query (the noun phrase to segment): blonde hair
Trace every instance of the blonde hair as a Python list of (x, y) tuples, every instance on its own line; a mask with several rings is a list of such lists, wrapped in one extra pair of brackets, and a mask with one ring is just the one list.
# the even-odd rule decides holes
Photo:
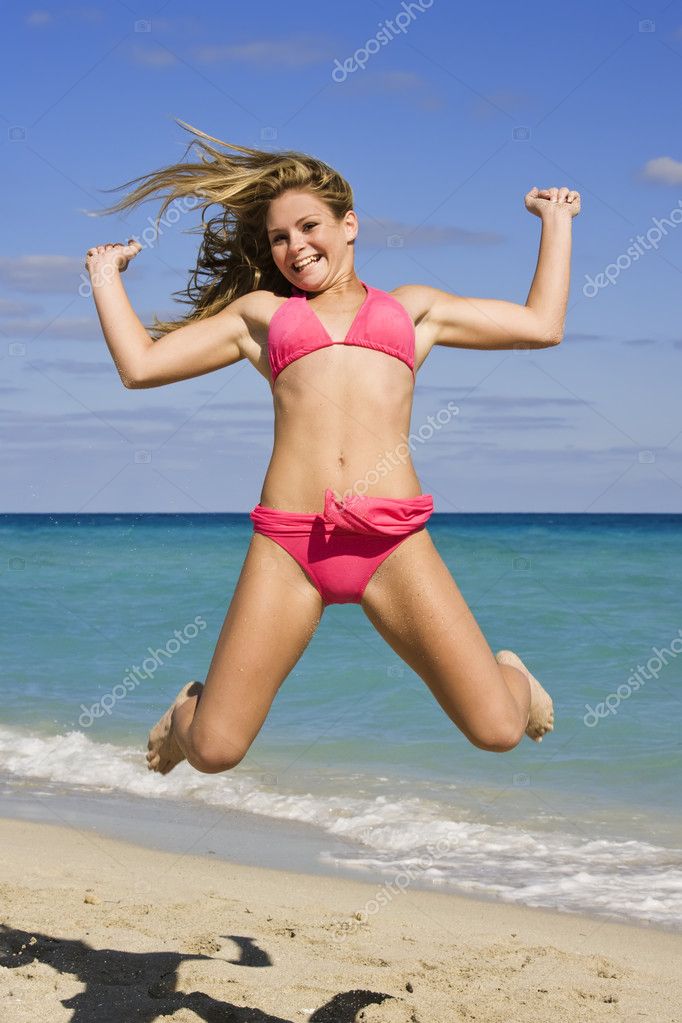
[[(310, 191), (325, 203), (337, 222), (353, 207), (353, 192), (347, 181), (329, 165), (310, 155), (288, 150), (270, 152), (224, 142), (176, 119), (179, 124), (199, 139), (189, 142), (184, 155), (195, 145), (200, 151), (200, 162), (176, 163), (133, 179), (107, 192), (143, 182), (117, 203), (101, 212), (110, 213), (133, 208), (156, 193), (167, 193), (155, 222), (156, 230), (161, 216), (176, 199), (194, 196), (198, 201), (194, 207), (202, 209), (202, 225), (185, 233), (204, 233), (197, 260), (187, 288), (173, 293), (192, 308), (186, 315), (176, 320), (159, 321), (146, 328), (159, 337), (180, 326), (214, 315), (239, 296), (263, 288), (288, 297), (291, 285), (273, 262), (266, 227), (266, 215), (271, 201), (290, 189)], [(216, 203), (221, 211), (206, 221), (206, 211)], [(237, 151), (237, 155), (216, 150), (209, 142)]]

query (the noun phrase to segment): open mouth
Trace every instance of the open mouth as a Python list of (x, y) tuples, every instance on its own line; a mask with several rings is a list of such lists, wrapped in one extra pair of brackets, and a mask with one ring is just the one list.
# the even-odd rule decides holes
[(301, 264), (294, 264), (293, 268), (296, 273), (300, 273), (308, 267), (318, 262), (322, 258), (319, 254), (308, 258)]

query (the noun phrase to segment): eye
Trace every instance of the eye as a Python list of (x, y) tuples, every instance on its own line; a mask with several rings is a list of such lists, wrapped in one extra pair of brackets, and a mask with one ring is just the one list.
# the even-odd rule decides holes
[[(304, 225), (304, 229), (317, 226), (317, 222), (309, 222)], [(278, 241), (285, 236), (279, 235), (272, 239), (272, 243), (278, 242)]]

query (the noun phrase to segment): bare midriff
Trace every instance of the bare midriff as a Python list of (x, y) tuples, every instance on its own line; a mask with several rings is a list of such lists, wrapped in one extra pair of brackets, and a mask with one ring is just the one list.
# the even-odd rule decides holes
[(342, 498), (354, 493), (369, 497), (408, 498), (420, 495), (422, 490), (412, 464), (409, 438), (414, 382), (410, 366), (388, 354), (348, 344), (337, 343), (307, 354), (284, 368), (276, 378), (273, 390), (275, 420), (273, 451), (261, 491), (260, 504), (281, 510), (317, 514), (324, 510), (324, 490), (331, 487)]

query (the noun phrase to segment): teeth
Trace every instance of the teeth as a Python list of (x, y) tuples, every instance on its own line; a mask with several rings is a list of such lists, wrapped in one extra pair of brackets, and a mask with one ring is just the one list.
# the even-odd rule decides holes
[(294, 270), (300, 270), (311, 262), (315, 262), (319, 260), (319, 256), (315, 256), (309, 257), (305, 260), (303, 262), (294, 264)]

